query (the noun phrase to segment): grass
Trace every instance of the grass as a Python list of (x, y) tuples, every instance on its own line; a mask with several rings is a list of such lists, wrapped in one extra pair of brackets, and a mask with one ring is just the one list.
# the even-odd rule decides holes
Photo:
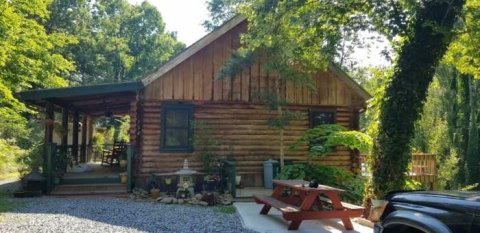
[(24, 207), (26, 203), (24, 201), (16, 200), (12, 200), (14, 199), (10, 198), (11, 194), (6, 192), (2, 192), (4, 191), (0, 192), (0, 222), (4, 221), (3, 220), (3, 214), (20, 208)]
[(236, 212), (236, 208), (232, 206), (223, 206), (221, 207), (217, 207), (214, 211), (219, 213), (230, 214), (235, 214)]

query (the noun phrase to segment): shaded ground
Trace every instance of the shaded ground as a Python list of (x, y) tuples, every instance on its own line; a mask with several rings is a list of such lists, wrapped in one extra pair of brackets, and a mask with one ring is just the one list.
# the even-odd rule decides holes
[(10, 179), (0, 180), (0, 193), (10, 193), (18, 190), (21, 186), (20, 180), (17, 178), (12, 178)]

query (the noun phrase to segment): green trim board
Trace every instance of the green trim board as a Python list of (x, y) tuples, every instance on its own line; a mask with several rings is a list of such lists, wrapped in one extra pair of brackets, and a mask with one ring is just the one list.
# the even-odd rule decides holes
[(85, 96), (99, 94), (106, 94), (120, 92), (124, 92), (140, 90), (144, 88), (143, 82), (139, 81), (134, 82), (114, 83), (92, 85), (72, 87), (58, 88), (45, 89), (31, 90), (24, 91), (17, 93), (19, 98), (24, 101), (37, 100), (51, 98), (59, 98), (68, 97)]

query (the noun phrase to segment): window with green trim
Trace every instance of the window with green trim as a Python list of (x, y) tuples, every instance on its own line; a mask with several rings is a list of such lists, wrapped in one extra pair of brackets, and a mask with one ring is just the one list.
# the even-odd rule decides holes
[(326, 124), (335, 124), (335, 110), (329, 110), (311, 110), (310, 113), (310, 128), (314, 128), (319, 125)]
[(161, 142), (160, 151), (179, 152), (193, 152), (193, 124), (192, 126), (194, 107), (190, 104), (166, 104), (162, 105), (161, 126)]

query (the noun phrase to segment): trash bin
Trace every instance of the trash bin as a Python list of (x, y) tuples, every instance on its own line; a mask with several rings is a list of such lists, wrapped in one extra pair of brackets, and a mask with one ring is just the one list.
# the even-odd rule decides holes
[(273, 189), (273, 178), (277, 176), (279, 168), (279, 164), (278, 161), (269, 159), (270, 160), (264, 161), (263, 165), (264, 169), (264, 187), (266, 188)]

